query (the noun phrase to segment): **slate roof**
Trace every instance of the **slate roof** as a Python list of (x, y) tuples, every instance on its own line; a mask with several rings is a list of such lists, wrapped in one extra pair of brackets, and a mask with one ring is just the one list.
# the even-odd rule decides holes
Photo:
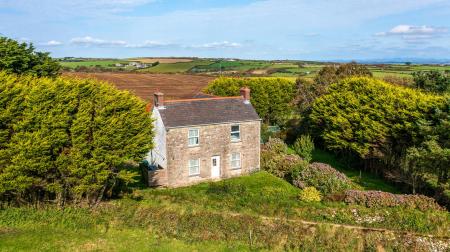
[(207, 98), (180, 100), (165, 101), (165, 109), (158, 109), (166, 128), (182, 127), (189, 126), (238, 122), (246, 121), (261, 120), (253, 107), (250, 103), (246, 104), (241, 96), (237, 97), (227, 97)]

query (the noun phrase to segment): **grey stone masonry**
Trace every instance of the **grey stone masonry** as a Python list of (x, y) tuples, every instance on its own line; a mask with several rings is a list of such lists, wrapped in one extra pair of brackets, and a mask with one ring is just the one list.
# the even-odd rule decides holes
[[(163, 167), (155, 172), (149, 172), (149, 186), (163, 186), (174, 187), (194, 184), (202, 181), (222, 179), (249, 173), (260, 169), (260, 120), (252, 120), (242, 122), (214, 124), (173, 128), (166, 129), (166, 151), (167, 167)], [(190, 129), (199, 129), (198, 145), (190, 147), (188, 137)], [(220, 166), (220, 175), (212, 179), (212, 157), (220, 157), (219, 168)], [(199, 160), (199, 175), (193, 175), (189, 174), (189, 160)], [(233, 125), (239, 125), (239, 131), (240, 139), (232, 141), (231, 133)], [(240, 156), (240, 168), (232, 168), (232, 156), (233, 152), (235, 157)], [(239, 161), (235, 161), (235, 166), (239, 166)]]

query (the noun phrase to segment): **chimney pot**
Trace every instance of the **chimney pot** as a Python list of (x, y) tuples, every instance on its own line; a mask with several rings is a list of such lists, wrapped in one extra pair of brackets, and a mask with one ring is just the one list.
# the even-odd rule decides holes
[(240, 89), (240, 93), (243, 98), (244, 98), (244, 103), (249, 104), (250, 102), (250, 89), (248, 87), (244, 87)]
[(159, 109), (163, 109), (164, 107), (164, 94), (161, 92), (158, 92), (154, 93), (154, 106)]

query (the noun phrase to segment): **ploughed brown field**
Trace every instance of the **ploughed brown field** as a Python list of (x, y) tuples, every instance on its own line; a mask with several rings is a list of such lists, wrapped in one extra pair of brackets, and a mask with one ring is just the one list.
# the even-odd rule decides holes
[(81, 78), (93, 78), (111, 83), (119, 89), (124, 90), (128, 90), (136, 95), (146, 101), (150, 101), (153, 97), (153, 93), (158, 90), (165, 94), (165, 99), (183, 99), (192, 98), (200, 92), (208, 83), (214, 79), (214, 77), (193, 75), (175, 74), (151, 74), (129, 73), (64, 73), (63, 76), (75, 76)]

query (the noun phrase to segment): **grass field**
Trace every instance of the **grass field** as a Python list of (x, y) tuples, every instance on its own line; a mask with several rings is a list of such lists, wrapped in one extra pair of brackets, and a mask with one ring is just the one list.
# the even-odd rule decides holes
[[(139, 61), (143, 63), (153, 63), (157, 61), (161, 64), (143, 69), (127, 68), (124, 70), (151, 73), (176, 73), (222, 75), (259, 76), (272, 77), (295, 77), (302, 76), (308, 78), (313, 78), (317, 73), (326, 64), (319, 62), (289, 61), (238, 60), (211, 59), (191, 58), (131, 58), (129, 59), (107, 59), (103, 60), (99, 59), (75, 59), (78, 61), (66, 62), (61, 62), (61, 65), (73, 69), (79, 66), (91, 67), (95, 66), (110, 67), (112, 70), (120, 68), (112, 66), (117, 63), (127, 63), (130, 61)], [(366, 65), (376, 78), (383, 78), (387, 76), (404, 77), (410, 78), (412, 73), (418, 71), (427, 71), (431, 70), (450, 71), (450, 66), (430, 65), (381, 64), (370, 64)]]
[[(298, 200), (299, 190), (285, 181), (263, 172), (259, 172), (252, 175), (216, 182), (203, 183), (194, 186), (174, 189), (148, 189), (138, 190), (125, 198), (103, 203), (95, 209), (69, 208), (62, 210), (51, 207), (37, 209), (29, 208), (9, 208), (0, 210), (0, 251), (199, 251), (253, 251), (257, 250), (346, 251), (373, 251), (377, 250), (418, 251), (428, 250), (433, 247), (437, 251), (445, 251), (450, 245), (447, 235), (450, 227), (450, 213), (443, 211), (426, 212), (396, 208), (368, 208), (331, 202), (305, 203)], [(439, 236), (434, 238), (421, 236), (410, 232)], [(391, 231), (374, 229), (373, 228), (386, 228)]]
[(214, 62), (207, 60), (197, 60), (188, 62), (164, 63), (161, 63), (153, 67), (139, 70), (139, 72), (154, 73), (185, 73), (189, 72), (189, 70), (195, 67), (200, 66), (212, 64)]
[(129, 63), (125, 60), (85, 60), (87, 61), (82, 61), (64, 62), (60, 62), (61, 66), (71, 68), (75, 68), (80, 66), (89, 67), (99, 66), (104, 67), (109, 67), (113, 68), (115, 67), (114, 65), (118, 63), (123, 64), (127, 64)]

